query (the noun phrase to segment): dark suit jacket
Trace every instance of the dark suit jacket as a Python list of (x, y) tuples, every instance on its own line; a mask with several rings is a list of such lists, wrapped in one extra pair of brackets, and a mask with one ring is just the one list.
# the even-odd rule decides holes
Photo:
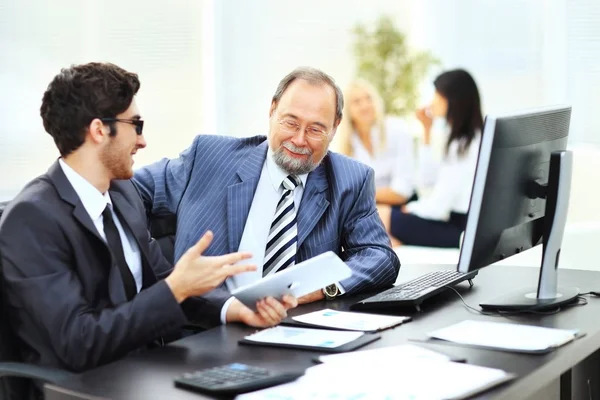
[[(222, 136), (198, 135), (188, 149), (175, 159), (164, 159), (137, 171), (133, 180), (141, 194), (147, 209), (152, 214), (177, 214), (177, 232), (175, 250), (175, 260), (208, 229), (214, 231), (214, 238), (205, 254), (216, 255), (237, 251), (267, 154), (268, 144), (265, 136), (240, 139)], [(329, 251), (335, 251), (352, 270), (353, 276), (341, 282), (347, 294), (391, 286), (397, 278), (400, 264), (376, 210), (374, 176), (373, 170), (365, 165), (339, 154), (329, 152), (318, 167), (309, 174), (297, 215), (298, 238), (297, 263)], [(213, 298), (226, 298), (230, 296), (224, 287), (210, 293)]]
[(112, 361), (165, 336), (175, 334), (186, 322), (186, 315), (196, 320), (218, 321), (221, 304), (213, 305), (202, 299), (190, 299), (180, 306), (163, 280), (172, 269), (147, 231), (144, 207), (134, 186), (130, 181), (114, 181), (109, 192), (123, 226), (133, 233), (141, 252), (143, 273), (143, 289), (131, 301), (127, 301), (121, 276), (105, 242), (101, 237), (73, 188), (56, 161), (47, 173), (30, 182), (6, 209), (0, 222), (0, 245), (8, 306), (12, 328), (24, 344), (23, 359), (28, 362), (80, 371)]

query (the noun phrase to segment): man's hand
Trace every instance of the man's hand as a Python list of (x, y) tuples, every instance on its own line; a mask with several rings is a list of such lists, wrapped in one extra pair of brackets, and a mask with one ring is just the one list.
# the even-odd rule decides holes
[(321, 300), (323, 300), (325, 297), (322, 290), (318, 290), (316, 291), (308, 294), (299, 298), (298, 300), (298, 304), (304, 304), (313, 302)]
[(271, 297), (266, 298), (257, 302), (257, 309), (256, 313), (236, 299), (230, 304), (227, 313), (227, 322), (231, 322), (238, 321), (250, 326), (262, 328), (278, 325), (287, 315), (287, 310), (296, 307), (298, 303), (295, 297), (288, 295), (283, 295), (281, 302)]
[(251, 253), (243, 252), (233, 253), (220, 256), (211, 257), (201, 255), (211, 243), (213, 236), (212, 232), (208, 231), (203, 236), (194, 246), (190, 247), (177, 263), (173, 271), (165, 280), (172, 292), (176, 300), (180, 303), (189, 297), (202, 295), (220, 286), (223, 281), (229, 277), (244, 272), (257, 270), (254, 265), (233, 265), (237, 262), (251, 257)]

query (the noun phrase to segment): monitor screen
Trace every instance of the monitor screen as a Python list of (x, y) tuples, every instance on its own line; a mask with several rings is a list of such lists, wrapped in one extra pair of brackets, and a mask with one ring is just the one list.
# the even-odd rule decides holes
[[(458, 268), (458, 272), (472, 272), (540, 244), (544, 244), (544, 262), (557, 265), (568, 204), (572, 159), (572, 155), (566, 151), (571, 112), (571, 108), (567, 106), (555, 106), (498, 116), (488, 115), (485, 121), (465, 232), (463, 238)], [(538, 288), (520, 296), (535, 297), (521, 304), (511, 303), (509, 309), (533, 306), (539, 307), (549, 299), (557, 296), (566, 301), (565, 294), (545, 295), (546, 300), (541, 301), (545, 291)], [(548, 284), (556, 286), (556, 270), (550, 278)], [(552, 243), (548, 241), (553, 234), (556, 238)]]

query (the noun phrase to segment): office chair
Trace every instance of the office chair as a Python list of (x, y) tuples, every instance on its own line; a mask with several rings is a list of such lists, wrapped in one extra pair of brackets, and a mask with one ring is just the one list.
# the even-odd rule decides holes
[[(10, 323), (5, 296), (6, 292), (2, 271), (1, 256), (0, 258), (0, 400), (12, 400), (35, 399), (40, 394), (36, 392), (32, 379), (42, 382), (55, 383), (72, 375), (68, 372), (63, 370), (38, 366), (20, 362), (20, 340), (15, 336), (10, 327)], [(6, 203), (0, 203), (0, 218), (6, 205)]]
[[(175, 214), (165, 214), (161, 215), (148, 215), (148, 226), (151, 235), (158, 243), (165, 258), (172, 264), (174, 264), (174, 252), (177, 218)], [(206, 330), (207, 327), (194, 321), (189, 321), (184, 327), (182, 334), (185, 336), (197, 333)]]
[(174, 250), (177, 219), (176, 214), (169, 214), (165, 215), (150, 215), (148, 218), (148, 226), (151, 235), (158, 243), (165, 258), (172, 264), (174, 264)]

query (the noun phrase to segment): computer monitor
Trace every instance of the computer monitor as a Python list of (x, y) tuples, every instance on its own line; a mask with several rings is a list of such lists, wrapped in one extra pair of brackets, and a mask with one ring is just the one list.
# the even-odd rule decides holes
[[(463, 238), (458, 268), (458, 272), (471, 272), (541, 244), (543, 248), (538, 286), (480, 304), (481, 308), (500, 311), (531, 310), (548, 310), (576, 300), (579, 293), (579, 288), (557, 288), (557, 271), (569, 200), (572, 169), (572, 153), (566, 150), (571, 114), (571, 106), (554, 106), (499, 116), (488, 115), (485, 120), (465, 232)], [(516, 288), (523, 282), (515, 282)]]

